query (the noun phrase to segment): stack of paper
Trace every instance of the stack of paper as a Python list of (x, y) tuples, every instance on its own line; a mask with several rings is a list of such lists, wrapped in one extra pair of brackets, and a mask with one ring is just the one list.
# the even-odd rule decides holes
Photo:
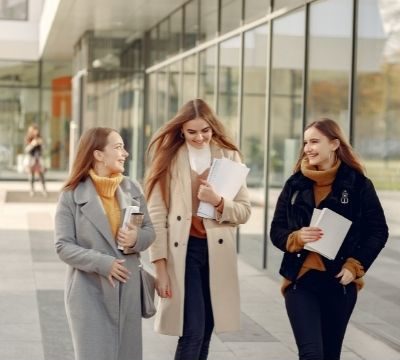
[(331, 260), (335, 258), (352, 223), (351, 221), (328, 208), (321, 209), (314, 209), (310, 225), (321, 228), (324, 234), (321, 239), (314, 242), (307, 243), (304, 247), (305, 249), (316, 252)]
[[(244, 185), (246, 177), (250, 169), (244, 165), (226, 158), (215, 158), (210, 169), (207, 180), (214, 188), (215, 192), (226, 199), (233, 199), (237, 194), (241, 186)], [(197, 213), (198, 216), (205, 218), (215, 219), (215, 210), (213, 205), (209, 203), (201, 201)]]

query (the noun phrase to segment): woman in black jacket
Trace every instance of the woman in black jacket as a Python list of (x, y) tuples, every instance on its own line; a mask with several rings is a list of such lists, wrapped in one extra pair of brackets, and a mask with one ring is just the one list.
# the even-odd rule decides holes
[[(363, 276), (384, 246), (388, 237), (388, 229), (383, 210), (372, 183), (365, 175), (361, 164), (337, 123), (329, 119), (322, 119), (307, 126), (304, 133), (304, 145), (292, 176), (288, 179), (279, 197), (271, 226), (270, 235), (273, 244), (284, 252), (280, 273), (284, 278), (282, 289), (285, 299), (286, 308), (299, 351), (299, 360), (340, 360), (341, 348), (347, 325), (357, 299), (357, 291), (363, 287)], [(323, 235), (322, 229), (309, 225), (314, 208), (328, 208), (350, 220), (352, 224), (335, 258), (330, 260), (316, 253), (304, 249), (305, 244), (319, 240)]]

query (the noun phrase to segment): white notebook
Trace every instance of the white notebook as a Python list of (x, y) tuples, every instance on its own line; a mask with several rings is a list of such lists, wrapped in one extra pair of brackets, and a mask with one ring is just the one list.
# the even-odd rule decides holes
[[(212, 163), (208, 176), (207, 181), (212, 184), (217, 194), (226, 199), (233, 199), (237, 194), (241, 186), (244, 185), (247, 175), (250, 169), (241, 163), (233, 161), (227, 158), (215, 158)], [(198, 208), (197, 215), (204, 218), (215, 219), (215, 209), (213, 205), (209, 203), (201, 201)]]
[(339, 214), (327, 208), (323, 208), (322, 210), (318, 209), (314, 209), (310, 225), (321, 228), (324, 234), (321, 239), (314, 242), (307, 243), (304, 247), (305, 249), (316, 252), (331, 260), (335, 258), (352, 223), (351, 221)]

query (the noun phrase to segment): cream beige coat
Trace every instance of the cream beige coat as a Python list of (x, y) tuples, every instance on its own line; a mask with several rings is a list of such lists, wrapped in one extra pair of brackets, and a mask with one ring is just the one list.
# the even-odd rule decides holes
[[(164, 257), (167, 261), (167, 267), (171, 283), (172, 298), (161, 298), (159, 302), (155, 322), (155, 330), (163, 334), (181, 336), (183, 330), (185, 262), (192, 215), (192, 197), (190, 168), (187, 148), (184, 144), (179, 150), (172, 164), (170, 184), (170, 205), (168, 211), (162, 200), (160, 188), (156, 186), (153, 191), (148, 202), (149, 213), (156, 233), (156, 240), (150, 248), (150, 259), (153, 262)], [(216, 332), (237, 331), (240, 327), (240, 299), (237, 268), (236, 241), (236, 227), (248, 220), (251, 211), (249, 197), (245, 184), (240, 190), (234, 200), (224, 199), (224, 208), (223, 213), (219, 215), (217, 220), (204, 219), (204, 224), (207, 234), (209, 257), (211, 299)], [(237, 152), (218, 148), (212, 144), (212, 156), (217, 158), (226, 157), (239, 162), (240, 158)]]

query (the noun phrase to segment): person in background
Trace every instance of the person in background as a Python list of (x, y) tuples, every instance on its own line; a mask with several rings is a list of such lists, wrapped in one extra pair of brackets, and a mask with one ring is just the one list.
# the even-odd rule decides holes
[[(58, 257), (68, 265), (66, 280), (65, 301), (68, 322), (71, 332), (76, 360), (142, 360), (142, 335), (139, 267), (140, 263), (140, 252), (148, 248), (155, 238), (155, 234), (141, 189), (138, 183), (123, 176), (125, 161), (128, 155), (121, 137), (118, 132), (109, 128), (97, 127), (87, 130), (81, 137), (71, 172), (62, 190), (56, 211), (55, 222), (55, 245)], [(130, 205), (138, 206), (144, 217), (141, 227), (129, 224), (127, 228), (120, 228), (125, 210)], [(118, 246), (124, 249), (119, 251)]]
[[(213, 159), (224, 157), (240, 162), (240, 153), (236, 145), (227, 137), (222, 124), (213, 113), (209, 106), (202, 99), (195, 99), (188, 102), (153, 136), (148, 148), (150, 164), (145, 182), (145, 192), (151, 217), (156, 233), (156, 240), (150, 248), (150, 260), (154, 263), (156, 274), (156, 289), (160, 298), (156, 315), (155, 326), (156, 331), (163, 334), (179, 336), (174, 360), (203, 360), (208, 358), (209, 345), (213, 329), (217, 332), (234, 331), (239, 329), (240, 310), (236, 247), (236, 227), (248, 220), (251, 212), (249, 196), (245, 183), (233, 200), (222, 198), (206, 180)], [(200, 200), (213, 204), (215, 211), (215, 219), (204, 219), (196, 215)]]
[(24, 166), (29, 175), (30, 189), (30, 196), (35, 196), (35, 174), (38, 174), (42, 185), (42, 192), (44, 196), (47, 196), (46, 183), (44, 174), (46, 169), (45, 168), (43, 158), (43, 140), (40, 134), (39, 128), (37, 124), (31, 124), (28, 128), (25, 138), (25, 158), (26, 160)]
[[(363, 277), (387, 242), (388, 230), (383, 210), (372, 183), (365, 175), (361, 164), (337, 123), (333, 120), (324, 118), (309, 124), (304, 131), (304, 144), (295, 168), (294, 174), (287, 180), (277, 202), (270, 230), (270, 236), (274, 245), (284, 252), (280, 273), (284, 278), (282, 289), (284, 295), (287, 312), (298, 348), (299, 360), (340, 360), (342, 344), (347, 325), (357, 300), (357, 293), (364, 285)], [(329, 208), (353, 222), (334, 260), (330, 260), (316, 253), (303, 249), (307, 243), (317, 241), (323, 236), (322, 229), (309, 225), (314, 208)]]

